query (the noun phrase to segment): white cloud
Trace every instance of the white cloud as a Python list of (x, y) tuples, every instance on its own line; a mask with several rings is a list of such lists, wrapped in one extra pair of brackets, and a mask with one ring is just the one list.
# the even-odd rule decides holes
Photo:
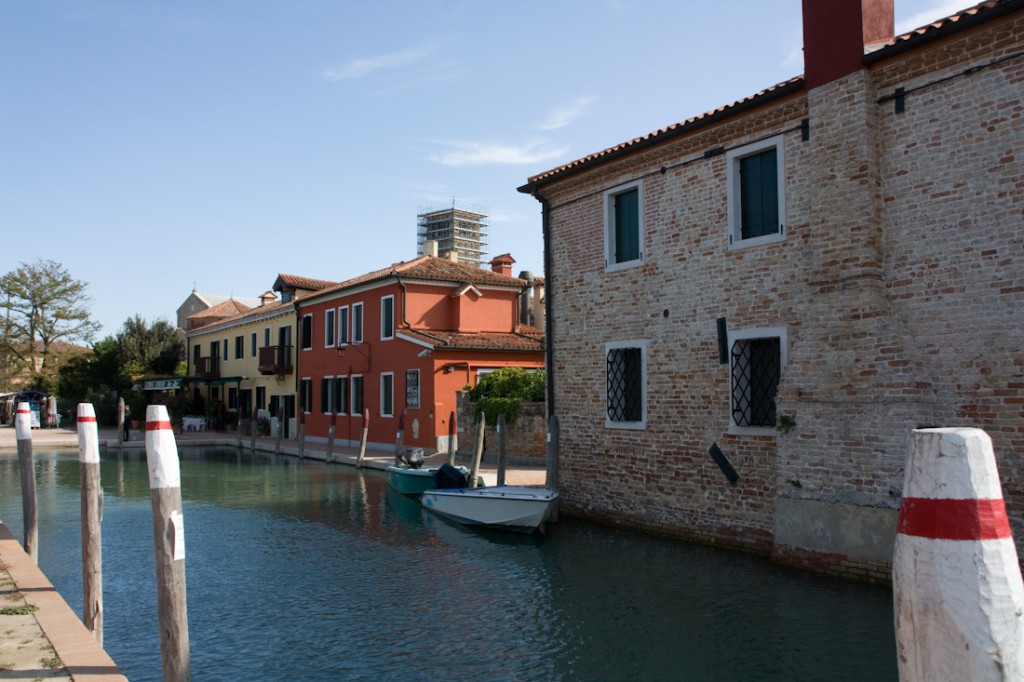
[(431, 159), (444, 165), (457, 167), (493, 165), (513, 165), (532, 164), (564, 156), (569, 151), (567, 147), (553, 148), (544, 141), (535, 141), (518, 146), (473, 142), (458, 141), (447, 143), (452, 149), (439, 155), (435, 155)]
[(896, 23), (895, 28), (896, 35), (900, 35), (940, 19), (954, 14), (974, 4), (974, 0), (939, 0), (928, 9), (919, 12)]
[(349, 79), (358, 79), (379, 71), (398, 69), (417, 63), (438, 49), (436, 45), (419, 47), (397, 52), (352, 60), (347, 64), (339, 68), (327, 68), (324, 72), (324, 79), (331, 81), (339, 81)]
[(587, 107), (595, 100), (591, 97), (584, 96), (577, 99), (574, 103), (557, 109), (542, 123), (537, 127), (542, 130), (552, 130), (566, 127), (583, 116), (587, 113)]

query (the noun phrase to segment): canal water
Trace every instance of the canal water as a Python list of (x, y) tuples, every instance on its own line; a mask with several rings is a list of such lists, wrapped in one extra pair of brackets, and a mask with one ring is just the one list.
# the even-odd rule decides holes
[[(195, 681), (482, 680), (548, 681), (897, 680), (891, 591), (776, 567), (762, 558), (597, 526), (564, 517), (541, 537), (469, 530), (425, 514), (416, 502), (391, 492), (380, 473), (283, 457), (241, 454), (231, 449), (183, 449), (181, 454), (189, 628), (193, 677)], [(143, 453), (101, 452), (101, 481), (105, 496), (103, 527), (105, 647), (132, 682), (161, 680), (148, 474)], [(80, 617), (82, 606), (78, 453), (36, 453), (40, 566)], [(0, 455), (0, 519), (22, 540), (19, 472), (16, 454)]]

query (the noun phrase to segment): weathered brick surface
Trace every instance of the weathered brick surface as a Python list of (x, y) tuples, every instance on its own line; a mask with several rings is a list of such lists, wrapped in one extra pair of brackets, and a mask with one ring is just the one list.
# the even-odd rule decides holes
[[(774, 498), (803, 497), (859, 506), (898, 506), (911, 429), (923, 425), (978, 426), (992, 435), (1015, 536), (1024, 540), (1024, 288), (1023, 59), (1019, 57), (965, 74), (964, 70), (1022, 51), (1024, 18), (1015, 16), (893, 58), (837, 81), (554, 182), (541, 190), (550, 207), (551, 292), (556, 406), (562, 430), (560, 475), (564, 507), (606, 520), (771, 553)], [(789, 356), (778, 395), (778, 412), (795, 417), (796, 427), (785, 435), (739, 436), (729, 434), (729, 370), (718, 362), (715, 320), (726, 316), (730, 328), (785, 327)], [(787, 239), (767, 246), (730, 251), (727, 241), (726, 156), (703, 157), (707, 149), (735, 146), (780, 132), (785, 138)], [(605, 428), (605, 343), (626, 340), (646, 340), (648, 424), (642, 431)], [(609, 273), (604, 268), (602, 191), (636, 179), (643, 181), (645, 230), (643, 266)], [(886, 581), (888, 568), (820, 551), (813, 561), (798, 548), (775, 549), (776, 558), (829, 571)], [(742, 477), (731, 487), (706, 452), (717, 441)], [(889, 96), (896, 87), (921, 88), (906, 95), (904, 113), (896, 113)], [(810, 140), (802, 141), (798, 124), (810, 120)]]

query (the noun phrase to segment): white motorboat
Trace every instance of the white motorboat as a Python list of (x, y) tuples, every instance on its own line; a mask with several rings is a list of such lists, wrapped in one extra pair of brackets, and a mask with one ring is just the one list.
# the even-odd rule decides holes
[(557, 507), (558, 491), (538, 487), (522, 486), (492, 486), (473, 488), (438, 489), (424, 491), (420, 501), (426, 509), (466, 525), (477, 525), (531, 533), (552, 517)]

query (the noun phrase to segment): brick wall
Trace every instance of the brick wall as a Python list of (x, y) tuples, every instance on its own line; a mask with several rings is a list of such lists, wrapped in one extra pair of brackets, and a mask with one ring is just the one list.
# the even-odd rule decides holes
[[(544, 466), (546, 459), (547, 435), (546, 408), (545, 403), (521, 403), (516, 420), (506, 424), (505, 433), (506, 456), (509, 462)], [(460, 455), (471, 456), (474, 452), (477, 437), (478, 419), (475, 413), (475, 405), (469, 398), (467, 392), (459, 392), (457, 396), (458, 422), (458, 451)], [(497, 461), (499, 442), (495, 424), (488, 424), (486, 428), (484, 458), (489, 461)]]
[[(993, 437), (1014, 534), (1024, 540), (1024, 410), (1024, 229), (1022, 91), (1024, 61), (1019, 57), (961, 76), (965, 70), (1022, 50), (1024, 19), (1012, 18), (897, 57), (800, 95), (788, 97), (659, 146), (629, 154), (543, 187), (549, 206), (553, 335), (556, 412), (561, 420), (560, 475), (562, 509), (654, 531), (771, 554), (782, 561), (876, 580), (888, 570), (886, 561), (834, 550), (827, 540), (814, 547), (775, 547), (775, 500), (787, 498), (827, 501), (845, 510), (897, 509), (910, 431), (920, 425), (978, 425)], [(726, 316), (730, 329), (784, 327), (789, 360), (782, 374), (777, 410), (797, 421), (792, 431), (751, 436), (729, 433), (729, 365), (719, 365), (715, 320)], [(727, 241), (726, 159), (703, 152), (780, 134), (785, 138), (787, 233), (784, 242), (731, 251)], [(606, 429), (605, 343), (641, 339), (648, 344), (646, 429)], [(603, 252), (603, 191), (640, 178), (644, 186), (643, 266), (606, 273)], [(706, 452), (717, 441), (741, 476), (731, 487)], [(919, 88), (906, 98), (902, 114), (887, 97), (895, 87)], [(810, 121), (810, 140), (803, 141), (798, 127), (805, 116)]]

